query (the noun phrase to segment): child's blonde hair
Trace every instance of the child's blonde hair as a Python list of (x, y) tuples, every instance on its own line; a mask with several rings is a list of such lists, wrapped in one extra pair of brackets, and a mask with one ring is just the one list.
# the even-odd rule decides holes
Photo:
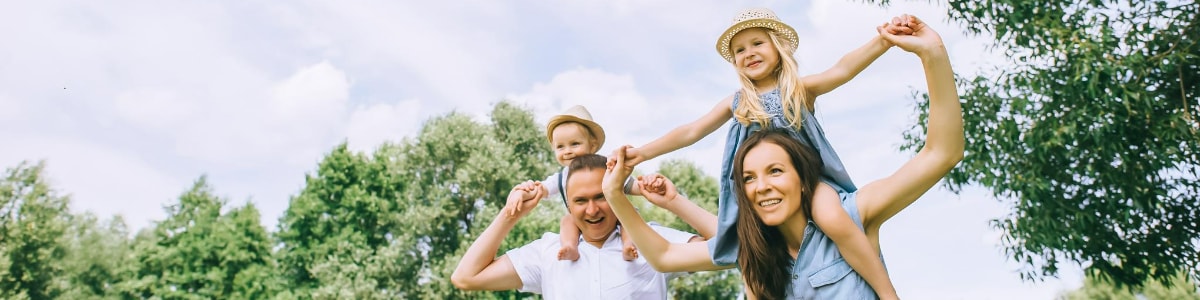
[[(775, 30), (764, 28), (768, 34), (780, 59), (780, 64), (773, 73), (777, 76), (777, 87), (780, 91), (783, 113), (790, 126), (798, 130), (802, 121), (802, 116), (797, 106), (802, 105), (807, 105), (806, 89), (798, 74), (798, 64), (793, 56), (796, 45), (791, 45), (787, 40), (779, 38)], [(742, 84), (742, 99), (734, 110), (734, 117), (742, 124), (758, 123), (764, 125), (769, 124), (769, 115), (765, 110), (759, 98), (759, 93), (753, 81), (734, 64)]]

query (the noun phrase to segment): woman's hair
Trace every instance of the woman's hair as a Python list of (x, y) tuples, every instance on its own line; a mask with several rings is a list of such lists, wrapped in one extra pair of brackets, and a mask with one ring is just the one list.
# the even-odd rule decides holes
[[(774, 71), (781, 96), (783, 112), (790, 125), (798, 130), (802, 121), (802, 117), (797, 105), (807, 105), (806, 89), (799, 75), (798, 65), (794, 57), (795, 45), (791, 45), (788, 40), (780, 38), (774, 30), (764, 28), (767, 32), (778, 54), (780, 63)], [(754, 83), (734, 62), (734, 66), (742, 83), (742, 98), (734, 112), (734, 117), (741, 123), (745, 125), (752, 123), (768, 124), (769, 117), (759, 99), (759, 92)]]
[(822, 160), (815, 150), (793, 138), (785, 129), (769, 128), (751, 134), (738, 149), (735, 156), (733, 174), (737, 178), (733, 184), (738, 206), (736, 227), (739, 247), (738, 262), (743, 278), (747, 285), (748, 291), (759, 299), (780, 299), (784, 298), (791, 279), (790, 275), (792, 262), (783, 236), (779, 229), (773, 226), (767, 226), (755, 212), (745, 189), (745, 182), (740, 179), (744, 171), (744, 161), (749, 150), (763, 143), (770, 143), (780, 146), (788, 155), (800, 181), (800, 194), (801, 208), (806, 218), (811, 218), (813, 193), (820, 180)]

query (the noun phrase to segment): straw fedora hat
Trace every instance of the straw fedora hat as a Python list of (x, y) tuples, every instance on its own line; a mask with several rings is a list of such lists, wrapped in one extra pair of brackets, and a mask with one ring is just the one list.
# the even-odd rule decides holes
[(594, 136), (597, 142), (596, 148), (598, 151), (605, 141), (605, 134), (602, 127), (592, 120), (591, 115), (585, 107), (580, 105), (575, 105), (567, 110), (563, 113), (552, 117), (547, 124), (546, 129), (546, 133), (548, 140), (552, 141), (552, 135), (554, 128), (563, 123), (570, 122), (576, 122), (586, 127)]
[(772, 10), (764, 8), (753, 8), (740, 11), (733, 19), (732, 24), (720, 37), (717, 41), (716, 48), (718, 53), (727, 61), (733, 62), (734, 56), (730, 48), (731, 39), (739, 32), (745, 29), (759, 27), (774, 30), (780, 37), (789, 41), (794, 50), (798, 45), (798, 38), (795, 30), (790, 26), (782, 22)]

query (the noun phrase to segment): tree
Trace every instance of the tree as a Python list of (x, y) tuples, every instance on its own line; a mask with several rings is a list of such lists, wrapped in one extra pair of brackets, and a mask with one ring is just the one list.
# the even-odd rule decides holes
[(205, 178), (201, 176), (190, 190), (181, 195), (178, 203), (167, 206), (168, 217), (137, 238), (134, 256), (138, 264), (132, 280), (123, 285), (127, 297), (137, 298), (188, 299), (270, 298), (280, 287), (273, 271), (275, 267), (270, 252), (270, 242), (260, 222), (258, 210), (251, 204), (222, 213), (227, 201), (214, 195)]
[(70, 223), (67, 208), (69, 199), (51, 188), (44, 177), (45, 162), (34, 164), (22, 162), (15, 167), (6, 169), (4, 178), (0, 180), (0, 298), (11, 299), (51, 299), (61, 295), (61, 287), (56, 284), (64, 267), (58, 261), (64, 254), (62, 239)]
[(127, 228), (122, 218), (117, 216), (103, 223), (94, 215), (90, 213), (72, 216), (70, 225), (64, 237), (65, 256), (60, 259), (63, 269), (63, 292), (60, 298), (69, 299), (118, 299), (120, 295), (119, 285), (129, 277), (128, 264), (132, 263), (130, 258), (131, 246)]
[[(682, 299), (731, 299), (738, 298), (741, 292), (742, 284), (740, 274), (735, 268), (721, 271), (707, 272), (699, 272), (677, 278), (671, 281), (671, 293), (673, 298)], [(662, 162), (659, 167), (658, 172), (671, 180), (676, 186), (678, 190), (686, 194), (689, 199), (708, 211), (716, 212), (718, 203), (718, 187), (716, 178), (705, 175), (699, 167), (688, 161), (672, 159)], [(677, 217), (662, 209), (646, 207), (642, 210), (661, 211), (666, 213), (656, 217), (659, 221), (667, 226), (680, 230), (693, 233), (698, 232)]]
[[(1147, 279), (1167, 280), (1182, 269), (1200, 277), (1200, 141), (1200, 85), (1200, 49), (1198, 45), (1200, 4), (1195, 1), (1027, 1), (1011, 0), (987, 1), (949, 0), (949, 16), (974, 34), (994, 35), (994, 46), (1013, 59), (993, 73), (959, 78), (966, 130), (966, 156), (946, 178), (947, 187), (958, 192), (963, 185), (978, 184), (1013, 206), (1013, 211), (992, 224), (1005, 232), (1002, 240), (1007, 255), (1022, 264), (1021, 277), (1034, 280), (1056, 275), (1060, 263), (1081, 263), (1122, 284), (1137, 286)], [(901, 149), (914, 151), (922, 146), (928, 95), (918, 101), (919, 121), (911, 128)], [(888, 0), (871, 0), (885, 5)]]
[(1111, 281), (1104, 279), (1104, 276), (1096, 274), (1088, 274), (1084, 281), (1084, 285), (1076, 290), (1059, 295), (1058, 299), (1065, 300), (1104, 299), (1117, 300), (1133, 300), (1137, 299), (1156, 300), (1200, 300), (1200, 294), (1194, 281), (1190, 280), (1185, 273), (1181, 272), (1171, 278), (1170, 283), (1166, 283), (1153, 279), (1148, 279), (1144, 287), (1137, 290), (1132, 290), (1114, 285)]

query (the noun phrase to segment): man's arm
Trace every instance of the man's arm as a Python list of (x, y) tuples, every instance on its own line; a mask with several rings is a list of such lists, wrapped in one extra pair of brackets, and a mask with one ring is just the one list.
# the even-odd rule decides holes
[(516, 188), (509, 195), (509, 203), (517, 203), (520, 208), (516, 214), (510, 215), (505, 211), (511, 211), (508, 206), (498, 214), (493, 221), (468, 249), (463, 256), (451, 277), (451, 282), (460, 289), (467, 290), (512, 290), (521, 288), (523, 284), (514, 266), (506, 255), (495, 257), (503, 240), (516, 224), (518, 220), (528, 214), (539, 203), (540, 197), (536, 197), (537, 192), (526, 189)]

